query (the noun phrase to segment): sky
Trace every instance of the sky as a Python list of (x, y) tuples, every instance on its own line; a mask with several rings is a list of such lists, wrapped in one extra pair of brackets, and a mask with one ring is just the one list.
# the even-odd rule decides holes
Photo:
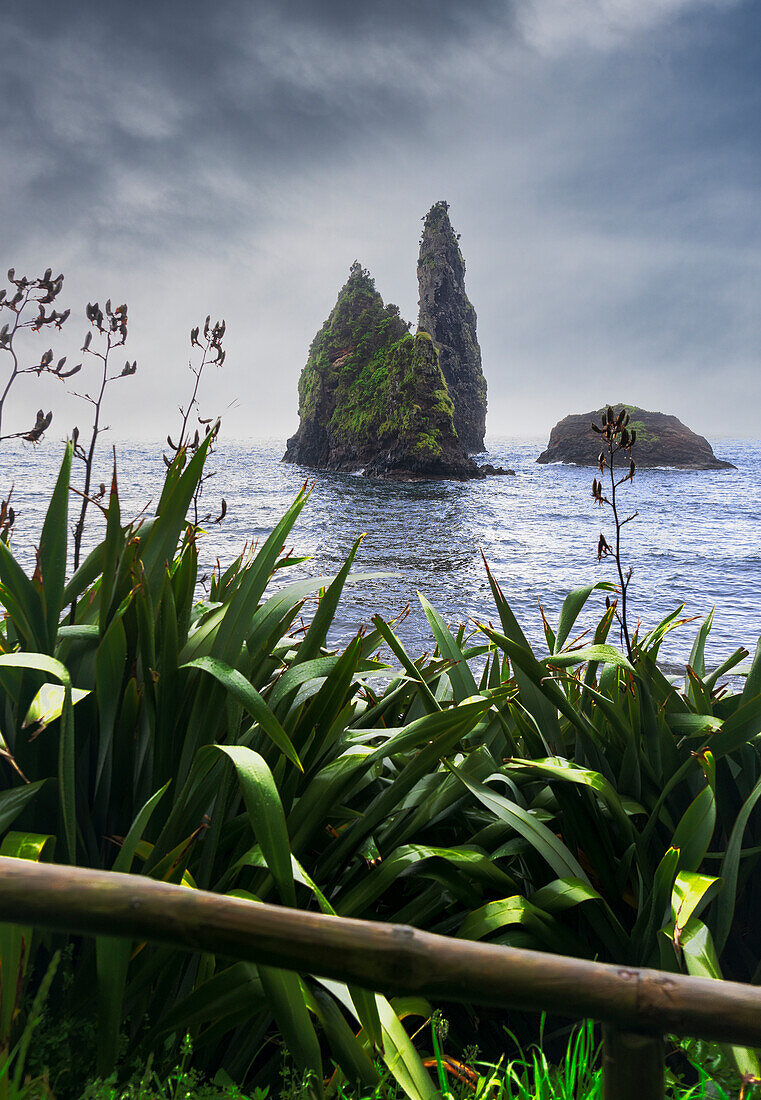
[[(761, 437), (761, 3), (757, 0), (324, 0), (132, 0), (128, 3), (45, 1), (5, 6), (0, 19), (0, 270), (39, 274), (48, 266), (66, 276), (60, 303), (73, 310), (53, 349), (74, 364), (86, 329), (85, 304), (108, 299), (129, 304), (128, 357), (138, 361), (138, 374), (112, 385), (104, 414), (116, 437), (162, 438), (178, 424), (177, 407), (191, 395), (189, 330), (209, 315), (227, 320), (225, 365), (204, 375), (200, 393), (202, 415), (221, 415), (227, 436), (285, 437), (297, 428), (297, 383), (311, 341), (332, 307), (354, 259), (369, 268), (382, 295), (414, 323), (417, 316), (416, 262), (422, 217), (434, 202), (446, 198), (464, 256), (489, 390), (488, 434), (543, 437), (560, 417), (616, 400), (675, 414), (702, 434)], [(59, 433), (87, 414), (57, 382), (28, 378), (16, 388), (8, 417), (24, 428), (39, 405), (54, 408)], [(92, 365), (71, 381), (83, 390), (95, 383)], [(33, 359), (47, 334), (27, 344)]]

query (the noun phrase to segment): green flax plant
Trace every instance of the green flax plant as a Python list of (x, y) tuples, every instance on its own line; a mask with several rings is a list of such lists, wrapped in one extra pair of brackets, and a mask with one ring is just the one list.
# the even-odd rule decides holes
[[(555, 628), (545, 621), (546, 653), (530, 646), (496, 580), (489, 574), (500, 625), (453, 632), (421, 596), (437, 647), (430, 657), (411, 658), (391, 624), (378, 616), (339, 653), (328, 647), (328, 632), (344, 587), (363, 576), (352, 571), (360, 539), (335, 577), (286, 581), (293, 559), (282, 551), (308, 495), (304, 489), (256, 554), (242, 555), (212, 579), (208, 599), (194, 604), (199, 531), (186, 521), (210, 442), (209, 436), (188, 461), (182, 453), (171, 463), (154, 517), (133, 524), (122, 520), (115, 474), (108, 498), (105, 539), (66, 581), (66, 499), (71, 451), (67, 450), (40, 539), (38, 568), (30, 579), (0, 543), (0, 600), (7, 614), (0, 633), (1, 843), (48, 838), (36, 857), (140, 874), (248, 898), (350, 916), (395, 920), (448, 934), (619, 962), (755, 980), (761, 945), (752, 918), (759, 901), (761, 664), (740, 650), (710, 674), (704, 665), (710, 618), (699, 629), (683, 685), (670, 681), (657, 666), (662, 639), (682, 621), (678, 610), (648, 633), (631, 635), (632, 659), (608, 642), (615, 609), (607, 607), (588, 645), (573, 638), (578, 617), (594, 592), (612, 590), (605, 582), (568, 595)], [(97, 1017), (99, 1072), (109, 1074), (125, 1041), (128, 1051), (175, 1056), (187, 1031), (193, 1038), (195, 1068), (212, 1075), (220, 1065), (237, 1080), (266, 1084), (283, 1041), (319, 1093), (331, 1058), (339, 1067), (329, 1086), (378, 1088), (378, 1054), (407, 1096), (432, 1098), (435, 1088), (406, 1034), (403, 1017), (432, 1015), (420, 998), (390, 1000), (336, 983), (210, 956), (196, 957), (101, 937), (94, 948), (78, 943), (72, 992), (54, 1010)], [(42, 971), (53, 944), (28, 932), (24, 974), (10, 961), (19, 989)], [(751, 1052), (734, 1052), (743, 1073), (757, 1073)], [(298, 626), (306, 599), (317, 598), (307, 628)], [(741, 690), (730, 691), (725, 676), (744, 673)], [(63, 610), (76, 600), (76, 621), (63, 623)], [(12, 1042), (15, 1003), (5, 1011)]]
[[(680, 608), (648, 633), (631, 637), (631, 660), (606, 642), (616, 609), (608, 606), (590, 644), (568, 643), (577, 615), (594, 588), (579, 589), (566, 599), (556, 631), (545, 625), (548, 654), (538, 657), (528, 643), (497, 583), (490, 577), (502, 628), (481, 627), (502, 660), (509, 660), (517, 690), (503, 716), (516, 747), (497, 760), (487, 783), (475, 783), (450, 766), (482, 813), (473, 843), (490, 838), (492, 853), (520, 884), (518, 891), (473, 910), (455, 930), (458, 935), (572, 953), (632, 965), (657, 966), (703, 976), (759, 981), (761, 946), (752, 918), (759, 901), (758, 863), (761, 828), (757, 806), (761, 791), (761, 649), (751, 664), (740, 668), (749, 652), (741, 648), (709, 674), (705, 666), (705, 647), (713, 616), (699, 627), (682, 686), (667, 678), (657, 664), (664, 636), (679, 624)], [(734, 1051), (739, 1070), (758, 1077), (758, 1064), (752, 1052)], [(733, 692), (721, 678), (732, 671), (746, 673), (741, 690)]]
[[(297, 855), (312, 855), (312, 835), (343, 815), (360, 817), (364, 787), (381, 781), (384, 754), (351, 736), (354, 717), (366, 708), (367, 681), (390, 670), (374, 657), (380, 635), (358, 636), (342, 655), (328, 652), (324, 644), (342, 588), (349, 580), (359, 539), (338, 575), (267, 586), (297, 559), (282, 555), (286, 539), (308, 497), (305, 488), (256, 554), (243, 555), (213, 580), (208, 601), (195, 605), (198, 530), (185, 522), (211, 441), (208, 435), (188, 462), (182, 452), (171, 463), (154, 517), (138, 522), (122, 522), (116, 472), (109, 492), (105, 538), (66, 581), (67, 498), (72, 452), (68, 445), (41, 535), (36, 574), (27, 578), (4, 543), (0, 549), (0, 601), (6, 613), (0, 633), (0, 718), (2, 722), (0, 816), (4, 853), (56, 859), (289, 904), (334, 909)], [(269, 968), (177, 954), (103, 937), (78, 949), (74, 989), (63, 1011), (88, 1013), (98, 1019), (98, 1071), (110, 1074), (123, 1039), (134, 1045), (177, 1042), (192, 1026), (199, 1060), (245, 1077), (263, 1042), (265, 1062), (276, 1054), (268, 1040), (273, 1024), (320, 1092), (324, 1057), (313, 1020), (348, 1080), (377, 1081), (372, 1057), (379, 1052), (409, 1096), (432, 1096), (430, 1082), (393, 1006), (385, 998)], [(43, 939), (26, 930), (23, 945), (3, 953), (3, 1006), (6, 1046), (12, 1042), (19, 1003)], [(300, 636), (288, 634), (307, 597), (321, 593), (311, 624)], [(425, 721), (406, 733), (406, 752), (427, 744), (432, 733)], [(429, 1012), (424, 1002), (399, 1011)], [(75, 622), (62, 615), (75, 602)], [(457, 718), (473, 725), (475, 710)]]

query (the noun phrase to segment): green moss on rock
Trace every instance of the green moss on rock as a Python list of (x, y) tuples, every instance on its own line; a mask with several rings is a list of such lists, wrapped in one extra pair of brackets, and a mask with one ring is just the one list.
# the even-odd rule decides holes
[(411, 336), (395, 305), (385, 305), (368, 271), (355, 261), (332, 311), (313, 341), (299, 383), (300, 429), (289, 441), (285, 460), (336, 469), (364, 468), (379, 476), (477, 476), (477, 466), (465, 456), (454, 428), (454, 408), (440, 367), (435, 343), (425, 331)]

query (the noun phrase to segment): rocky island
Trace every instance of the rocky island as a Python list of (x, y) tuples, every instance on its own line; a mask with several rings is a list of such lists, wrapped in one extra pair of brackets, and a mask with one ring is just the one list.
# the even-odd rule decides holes
[(483, 449), (486, 407), (486, 386), (476, 334), (476, 314), (464, 290), (464, 262), (448, 217), (448, 204), (437, 202), (425, 218), (418, 265), (421, 322), (414, 336), (394, 305), (384, 303), (369, 272), (356, 260), (329, 316), (314, 339), (299, 381), (299, 429), (288, 441), (284, 461), (333, 470), (361, 471), (368, 476), (402, 479), (437, 478), (471, 478), (509, 471), (477, 464), (469, 455)]
[[(629, 429), (636, 431), (635, 461), (638, 467), (671, 467), (695, 470), (734, 469), (733, 463), (716, 458), (708, 441), (690, 430), (676, 416), (644, 410), (635, 406), (625, 405), (630, 415)], [(592, 422), (600, 423), (604, 408), (589, 413), (569, 415), (555, 425), (552, 429), (547, 447), (537, 459), (539, 463), (572, 463), (578, 465), (597, 466), (601, 438), (591, 429)], [(617, 413), (623, 406), (619, 403), (612, 406)]]

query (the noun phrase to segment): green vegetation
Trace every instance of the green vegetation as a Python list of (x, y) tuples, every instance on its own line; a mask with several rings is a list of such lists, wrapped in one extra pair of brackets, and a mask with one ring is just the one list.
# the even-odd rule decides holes
[[(385, 305), (368, 272), (355, 262), (334, 308), (310, 347), (309, 357), (299, 382), (299, 412), (302, 423), (316, 417), (325, 422), (333, 446), (357, 453), (370, 446), (377, 450), (379, 440), (397, 441), (401, 433), (410, 449), (429, 458), (442, 454), (442, 432), (454, 437), (453, 408), (429, 334), (410, 335), (396, 305)], [(431, 425), (425, 412), (433, 411), (436, 423)], [(430, 346), (421, 356), (421, 341), (427, 341)], [(435, 371), (431, 376), (430, 357), (436, 358)]]
[(311, 345), (308, 360), (299, 382), (299, 413), (302, 419), (312, 417), (317, 410), (320, 394), (326, 390), (335, 393), (333, 416), (330, 422), (331, 429), (340, 437), (347, 440), (377, 430), (386, 413), (386, 358), (389, 348), (407, 332), (408, 326), (400, 319), (398, 307), (391, 304), (385, 306), (368, 271), (355, 261), (351, 268), (349, 279), (340, 292), (334, 309)]
[[(68, 581), (66, 575), (71, 446), (67, 448), (40, 538), (38, 567), (29, 578), (0, 541), (0, 717), (0, 852), (7, 855), (118, 870), (225, 893), (344, 915), (406, 922), (445, 934), (708, 976), (758, 982), (761, 935), (755, 916), (761, 900), (761, 648), (749, 664), (743, 648), (710, 673), (704, 657), (711, 616), (698, 629), (684, 683), (667, 678), (656, 663), (664, 636), (684, 623), (678, 608), (651, 630), (632, 634), (630, 657), (609, 642), (615, 608), (607, 607), (589, 643), (573, 638), (577, 617), (603, 583), (571, 592), (554, 627), (545, 621), (546, 652), (531, 648), (495, 578), (489, 575), (499, 625), (452, 633), (431, 605), (420, 597), (437, 645), (432, 657), (414, 659), (380, 616), (339, 653), (326, 640), (344, 585), (363, 580), (352, 571), (359, 539), (336, 577), (287, 583), (286, 543), (308, 496), (302, 491), (260, 550), (215, 573), (207, 600), (195, 602), (199, 529), (185, 519), (202, 475), (209, 436), (188, 461), (182, 448), (172, 463), (154, 516), (141, 523), (122, 519), (116, 473), (108, 496), (106, 536)], [(438, 1088), (408, 1034), (432, 1018), (433, 1006), (418, 998), (391, 1000), (306, 975), (102, 938), (92, 943), (0, 925), (0, 1097), (17, 1096), (26, 1073), (40, 1079), (46, 1069), (25, 1026), (46, 999), (46, 1027), (60, 1041), (49, 1081), (58, 1100), (80, 1095), (84, 1080), (151, 1064), (162, 1081), (179, 1062), (190, 1032), (193, 1071), (210, 1080), (221, 1070), (250, 1091), (276, 1082), (283, 1042), (311, 1092), (381, 1094), (386, 1074), (413, 1100), (432, 1100)], [(456, 1051), (477, 1042), (489, 1062), (505, 1051), (504, 1019), (453, 1013), (449, 1040)], [(717, 1053), (726, 1072), (759, 1076), (754, 1052), (728, 1048)], [(291, 633), (308, 599), (316, 600), (308, 629)], [(45, 979), (59, 949), (67, 949), (63, 977)]]
[(438, 363), (438, 358), (433, 341), (428, 333), (420, 332), (414, 336), (407, 334), (389, 349), (388, 360), (389, 389), (393, 396), (388, 402), (387, 418), (381, 426), (380, 435), (398, 440), (399, 444), (426, 458), (435, 458), (443, 454), (443, 444), (454, 436), (453, 416), (454, 408)]
[(611, 406), (617, 416), (623, 408), (628, 412), (630, 418), (629, 423), (629, 429), (635, 431), (637, 440), (642, 444), (652, 444), (657, 443), (660, 437), (655, 433), (647, 429), (643, 420), (636, 414), (641, 414), (646, 411), (641, 408), (624, 403), (615, 403)]

